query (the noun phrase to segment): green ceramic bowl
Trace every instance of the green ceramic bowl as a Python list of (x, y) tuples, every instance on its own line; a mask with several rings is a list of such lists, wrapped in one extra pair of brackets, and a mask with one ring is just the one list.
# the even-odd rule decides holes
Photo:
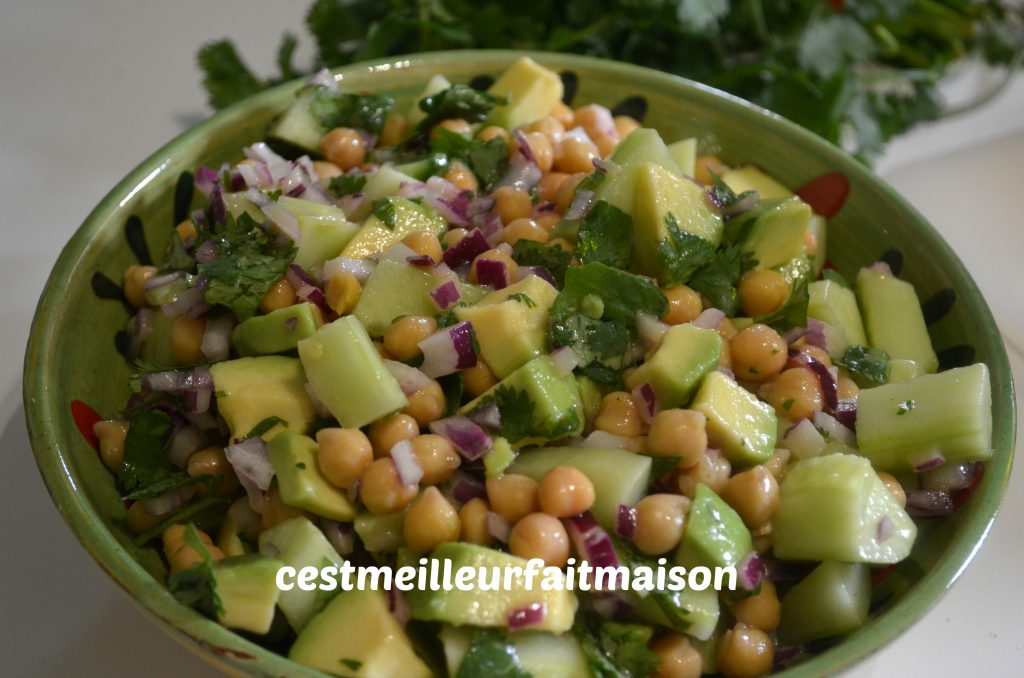
[[(128, 366), (115, 349), (115, 336), (129, 318), (129, 310), (114, 296), (124, 268), (164, 249), (176, 220), (174, 195), (179, 176), (201, 164), (212, 166), (240, 158), (240, 148), (263, 137), (272, 118), (287, 107), (301, 83), (292, 81), (233, 106), (176, 138), (138, 166), (103, 199), (65, 248), (51, 274), (36, 313), (25, 362), (24, 395), (29, 433), (40, 470), (56, 505), (87, 550), (152, 618), (182, 643), (229, 671), (263, 676), (316, 675), (179, 605), (164, 588), (165, 568), (156, 549), (134, 548), (124, 523), (125, 512), (109, 474), (76, 428), (71, 415), (72, 400), (84, 401), (100, 412), (115, 413), (127, 398)], [(906, 252), (902, 276), (913, 283), (933, 316), (943, 315), (930, 328), (933, 342), (946, 363), (985, 361), (992, 374), (995, 454), (975, 492), (951, 519), (924, 527), (912, 556), (885, 583), (895, 594), (860, 631), (786, 674), (796, 676), (822, 675), (848, 666), (890, 642), (930, 608), (962, 572), (992, 525), (1010, 471), (1015, 421), (1011, 373), (1000, 337), (987, 305), (956, 254), (912, 207), (855, 160), (807, 131), (747, 102), (680, 78), (629, 65), (576, 56), (543, 53), (530, 55), (553, 69), (575, 75), (575, 102), (596, 102), (638, 111), (646, 104), (646, 123), (659, 129), (668, 140), (698, 135), (704, 147), (733, 159), (753, 161), (791, 187), (826, 173), (840, 172), (849, 179), (851, 194), (830, 225), (828, 249), (831, 260), (848, 276), (888, 251)], [(435, 72), (459, 83), (501, 72), (520, 53), (483, 51), (436, 53), (355, 65), (336, 71), (343, 88), (382, 91), (410, 101)]]

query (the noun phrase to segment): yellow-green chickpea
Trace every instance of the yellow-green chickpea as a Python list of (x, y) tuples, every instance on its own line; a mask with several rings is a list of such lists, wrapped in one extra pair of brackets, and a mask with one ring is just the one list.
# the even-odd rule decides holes
[(901, 484), (893, 475), (885, 472), (876, 472), (878, 476), (884, 483), (887, 489), (893, 497), (900, 505), (905, 507), (906, 503), (906, 493)]
[(687, 636), (679, 633), (671, 632), (655, 641), (651, 646), (651, 650), (659, 660), (655, 678), (700, 678), (703, 671), (703, 658), (699, 651), (692, 646)]
[(773, 329), (764, 324), (756, 323), (738, 332), (730, 341), (730, 349), (732, 368), (738, 379), (760, 383), (767, 381), (777, 376), (785, 366), (788, 359), (788, 347), (782, 337)]
[(554, 160), (554, 166), (556, 170), (571, 174), (592, 172), (594, 167), (593, 160), (600, 155), (597, 146), (589, 140), (575, 136), (566, 136), (558, 147), (556, 156)]
[(636, 504), (636, 530), (634, 538), (634, 544), (638, 550), (647, 555), (658, 555), (668, 552), (677, 546), (683, 536), (685, 521), (690, 505), (690, 499), (677, 494), (661, 493), (648, 495)]
[(495, 200), (494, 209), (501, 219), (502, 224), (506, 225), (518, 219), (529, 218), (532, 214), (533, 207), (532, 200), (528, 192), (511, 186), (501, 187), (492, 192), (491, 197)]
[(239, 489), (240, 485), (239, 481), (232, 465), (228, 462), (224, 448), (217, 446), (210, 446), (196, 452), (189, 457), (186, 470), (189, 476), (196, 477), (207, 475), (218, 476), (222, 478), (217, 494), (223, 497), (229, 496)]
[(379, 458), (372, 462), (366, 469), (360, 481), (359, 492), (363, 504), (372, 512), (376, 514), (390, 514), (405, 508), (415, 499), (419, 489), (418, 484), (407, 485), (402, 482), (392, 459), (388, 458)]
[(595, 429), (607, 432), (616, 435), (633, 438), (641, 435), (643, 431), (643, 421), (631, 394), (623, 391), (615, 391), (604, 396), (594, 424)]
[(459, 118), (451, 118), (442, 121), (436, 125), (431, 132), (432, 138), (438, 136), (438, 130), (442, 129), (459, 135), (468, 136), (471, 132), (471, 126), (466, 120)]
[(690, 467), (682, 470), (678, 475), (677, 480), (678, 489), (681, 494), (692, 499), (695, 494), (697, 485), (704, 484), (717, 493), (721, 491), (731, 474), (731, 463), (717, 450), (708, 450), (700, 456), (697, 463)]
[(432, 261), (436, 263), (440, 261), (442, 257), (442, 249), (441, 244), (437, 236), (427, 231), (416, 231), (403, 238), (402, 242), (419, 255), (430, 257)]
[(729, 169), (717, 156), (711, 155), (703, 155), (697, 157), (695, 163), (695, 171), (694, 178), (699, 182), (706, 185), (710, 185), (712, 181), (711, 173), (713, 172), (720, 177)]
[(455, 185), (458, 189), (475, 193), (480, 188), (476, 177), (472, 171), (460, 161), (452, 161), (443, 176), (444, 179)]
[(807, 368), (801, 366), (786, 369), (771, 381), (761, 387), (759, 394), (764, 400), (774, 407), (778, 415), (794, 421), (803, 418), (810, 418), (816, 410), (821, 410), (823, 406), (823, 395), (816, 375)]
[(494, 374), (486, 364), (482, 360), (478, 360), (475, 366), (461, 371), (465, 391), (468, 396), (474, 398), (481, 395), (496, 384), (498, 380)]
[(164, 515), (153, 515), (146, 512), (143, 509), (144, 502), (136, 501), (132, 505), (126, 512), (125, 520), (130, 530), (137, 535), (143, 534), (162, 522), (168, 516)]
[(766, 674), (771, 670), (774, 657), (774, 649), (770, 637), (762, 630), (739, 622), (720, 639), (717, 652), (718, 670), (727, 678), (753, 678)]
[(170, 338), (170, 343), (173, 355), (180, 362), (186, 364), (196, 364), (205, 362), (205, 357), (202, 351), (201, 345), (206, 326), (205, 318), (192, 319), (185, 315), (177, 316), (171, 327)]
[(325, 291), (325, 297), (328, 304), (338, 315), (344, 315), (351, 312), (355, 307), (361, 295), (362, 287), (355, 275), (346, 271), (340, 271), (331, 277), (327, 284)]
[[(575, 114), (575, 122), (577, 126), (582, 127), (589, 137), (593, 138), (600, 135), (617, 134), (617, 131), (614, 125), (614, 120), (608, 108), (597, 104), (589, 104), (576, 109)], [(609, 130), (609, 123), (611, 123), (611, 127)]]
[(461, 463), (459, 456), (450, 442), (443, 437), (432, 434), (425, 434), (412, 439), (411, 444), (413, 454), (424, 473), (420, 481), (421, 485), (436, 485), (449, 479)]
[(476, 136), (479, 139), (483, 141), (488, 141), (494, 138), (501, 138), (507, 142), (510, 136), (507, 130), (498, 126), (486, 126), (479, 130)]
[(177, 234), (179, 239), (183, 244), (190, 245), (194, 243), (198, 233), (194, 224), (191, 219), (187, 219), (180, 222), (175, 228)]
[(318, 444), (317, 461), (320, 470), (328, 482), (342, 489), (348, 489), (354, 486), (374, 458), (372, 446), (369, 439), (361, 430), (354, 428), (325, 428), (317, 431), (316, 438)]
[(365, 162), (367, 149), (366, 139), (355, 129), (341, 127), (330, 130), (322, 139), (320, 149), (323, 156), (326, 160), (334, 164), (344, 171), (360, 166)]
[(780, 604), (775, 585), (772, 580), (766, 578), (761, 581), (759, 593), (738, 601), (729, 606), (730, 612), (736, 621), (756, 628), (766, 632), (774, 631), (778, 627), (780, 620)]
[(412, 416), (420, 427), (425, 427), (429, 424), (441, 418), (445, 410), (446, 400), (441, 385), (435, 380), (432, 380), (413, 393), (407, 396), (408, 404), (402, 413)]
[(390, 456), (391, 449), (399, 442), (406, 440), (411, 440), (420, 434), (420, 427), (414, 418), (406, 414), (399, 413), (388, 416), (372, 423), (368, 430), (368, 436), (374, 452), (374, 456), (378, 458)]
[(549, 115), (559, 120), (562, 124), (564, 129), (568, 130), (575, 126), (575, 115), (572, 109), (562, 101), (558, 101), (553, 107)]
[(780, 273), (770, 270), (755, 269), (744, 274), (737, 283), (737, 290), (740, 306), (744, 314), (750, 317), (760, 317), (772, 313), (782, 306), (788, 297), (790, 291), (788, 282)]
[(510, 279), (514, 274), (517, 269), (517, 265), (510, 255), (501, 250), (493, 249), (482, 253), (475, 258), (469, 272), (469, 278), (471, 283), (478, 284), (477, 273), (477, 262), (483, 260), (488, 260), (501, 261), (505, 263)]
[(565, 128), (562, 122), (558, 118), (549, 115), (548, 117), (535, 121), (524, 128), (524, 132), (528, 133), (533, 132), (544, 134), (549, 140), (552, 146), (556, 146), (562, 139), (565, 132)]
[(283, 276), (273, 283), (260, 302), (259, 308), (263, 313), (267, 313), (293, 305), (297, 302), (298, 298), (294, 289), (288, 280)]
[(155, 266), (131, 265), (124, 272), (123, 291), (125, 297), (131, 305), (137, 308), (144, 308), (150, 305), (145, 295), (145, 283), (156, 274), (158, 270)]
[(567, 466), (556, 466), (547, 472), (540, 481), (537, 492), (540, 508), (546, 513), (557, 518), (568, 518), (589, 510), (595, 501), (595, 491), (592, 481), (578, 468)]
[(318, 181), (325, 184), (329, 183), (330, 179), (340, 176), (343, 172), (340, 167), (330, 162), (317, 160), (313, 162), (313, 169)]
[(624, 115), (620, 115), (613, 118), (617, 132), (619, 137), (623, 139), (635, 130), (641, 126), (639, 122), (630, 116)]
[(512, 527), (509, 537), (509, 550), (514, 555), (527, 560), (538, 558), (548, 566), (557, 567), (565, 567), (569, 554), (569, 537), (560, 520), (546, 513), (535, 512), (525, 516)]
[(109, 470), (115, 473), (119, 472), (122, 466), (125, 440), (129, 426), (128, 421), (116, 420), (97, 421), (93, 426), (93, 430), (99, 441), (99, 453), (102, 461)]
[(544, 175), (541, 179), (537, 187), (538, 196), (542, 202), (549, 202), (553, 203), (557, 200), (558, 191), (561, 185), (569, 178), (569, 174), (562, 172), (553, 171)]
[(427, 487), (420, 497), (413, 503), (405, 515), (403, 525), (406, 545), (416, 553), (428, 553), (443, 543), (458, 541), (460, 535), (461, 525), (459, 515), (455, 509), (436, 487)]
[(779, 501), (779, 485), (771, 471), (762, 465), (758, 465), (734, 475), (725, 484), (720, 494), (723, 500), (733, 507), (749, 528), (756, 529), (768, 523), (778, 509)]
[(507, 473), (494, 478), (487, 479), (486, 484), (488, 498), (492, 511), (505, 519), (510, 524), (514, 524), (523, 517), (538, 510), (539, 506), (537, 482), (527, 476), (511, 473)]
[(400, 361), (408, 361), (422, 354), (418, 344), (433, 334), (439, 329), (435, 318), (428, 316), (407, 315), (397, 319), (385, 330), (383, 341), (385, 348)]
[(486, 500), (479, 498), (473, 498), (460, 509), (459, 514), (461, 525), (461, 540), (469, 543), (481, 545), (488, 545), (494, 542), (495, 538), (490, 532), (488, 526), (488, 515), (490, 508)]
[(537, 165), (541, 172), (547, 172), (551, 170), (554, 162), (555, 154), (555, 149), (547, 135), (537, 132), (529, 132), (523, 135), (530, 150), (533, 155)]
[(680, 456), (679, 468), (687, 468), (696, 465), (707, 449), (708, 441), (706, 426), (706, 417), (703, 413), (691, 410), (677, 408), (660, 411), (651, 422), (646, 444), (648, 452), (655, 456)]
[(791, 457), (791, 451), (785, 448), (776, 448), (773, 452), (772, 456), (762, 465), (768, 469), (777, 480), (781, 480), (785, 472), (786, 467)]
[(309, 513), (301, 509), (285, 504), (280, 494), (276, 481), (271, 486), (267, 493), (266, 504), (261, 515), (261, 525), (264, 530), (269, 529), (288, 520), (298, 517), (310, 517)]
[(670, 325), (677, 325), (691, 322), (699, 316), (703, 309), (700, 296), (697, 292), (685, 285), (662, 289), (669, 303), (668, 310), (662, 318), (663, 322)]
[(839, 378), (837, 380), (837, 384), (838, 398), (842, 400), (854, 400), (858, 399), (860, 387), (844, 372), (840, 372)]
[(564, 213), (572, 203), (575, 197), (575, 191), (581, 181), (590, 175), (586, 170), (578, 173), (571, 174), (559, 187), (556, 193), (555, 200), (556, 212), (560, 214)]
[(398, 113), (392, 112), (387, 117), (380, 136), (379, 142), (381, 146), (391, 146), (396, 144), (403, 140), (407, 135), (408, 129), (408, 122), (405, 116)]
[(450, 248), (456, 245), (468, 234), (468, 230), (461, 228), (452, 228), (444, 233), (443, 237), (446, 248)]
[(548, 232), (543, 228), (534, 220), (530, 218), (515, 219), (504, 228), (504, 236), (505, 240), (510, 246), (521, 240), (528, 240), (542, 243), (546, 243), (548, 239)]

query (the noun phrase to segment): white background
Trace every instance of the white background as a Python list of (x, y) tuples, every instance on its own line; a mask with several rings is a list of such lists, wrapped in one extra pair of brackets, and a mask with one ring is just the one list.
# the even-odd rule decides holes
[[(4, 0), (0, 7), (0, 395), (0, 658), (2, 675), (214, 676), (214, 671), (159, 632), (87, 556), (51, 504), (37, 473), (25, 431), (20, 387), (23, 352), (36, 300), (58, 251), (100, 198), (139, 161), (208, 113), (193, 58), (199, 44), (229, 34), (254, 66), (268, 71), (280, 33), (286, 28), (300, 35), (307, 0), (278, 0), (272, 4), (226, 0), (36, 2)], [(1019, 77), (1008, 92), (983, 112), (917, 132), (894, 145), (879, 169), (953, 244), (987, 296), (1010, 347), (1018, 385), (1024, 383), (1024, 305), (1021, 300), (1024, 247), (1024, 169), (1024, 78)], [(1024, 660), (1024, 587), (1021, 583), (1024, 552), (1024, 483), (1019, 472), (1011, 481), (999, 520), (975, 560), (950, 593), (905, 635), (851, 673), (855, 676), (926, 675), (1018, 675)], [(968, 91), (980, 86), (977, 77), (963, 74), (957, 90)], [(298, 55), (307, 60), (312, 52), (307, 43)]]

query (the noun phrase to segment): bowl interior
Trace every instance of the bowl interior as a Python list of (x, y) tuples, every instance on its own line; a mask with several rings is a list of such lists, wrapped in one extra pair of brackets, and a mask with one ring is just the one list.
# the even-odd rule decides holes
[[(162, 586), (166, 573), (157, 549), (133, 547), (113, 480), (76, 428), (69, 410), (77, 399), (112, 417), (126, 402), (129, 367), (116, 351), (117, 337), (131, 314), (117, 294), (123, 271), (130, 263), (159, 261), (175, 224), (189, 212), (189, 191), (175, 195), (181, 175), (201, 164), (212, 166), (240, 159), (240, 148), (263, 137), (270, 121), (291, 102), (300, 83), (288, 83), (233, 106), (174, 140), (136, 168), (98, 206), (67, 245), (51, 275), (37, 311), (26, 356), (25, 405), (34, 452), (52, 497), (77, 535), (102, 566), (177, 638), (205, 652), (225, 668), (265, 675), (314, 675), (177, 604)], [(726, 159), (753, 161), (791, 187), (828, 172), (840, 171), (850, 180), (851, 192), (842, 210), (829, 222), (829, 259), (847, 276), (891, 250), (905, 254), (902, 276), (913, 283), (924, 301), (940, 293), (949, 310), (929, 326), (933, 342), (947, 366), (972, 361), (987, 362), (992, 374), (995, 455), (975, 493), (950, 520), (925, 525), (912, 555), (885, 583), (894, 595), (875, 612), (872, 621), (849, 638), (786, 674), (804, 676), (832, 672), (881, 647), (921, 616), (961, 572), (990, 527), (1009, 474), (1015, 419), (1010, 369), (996, 326), (982, 297), (957, 257), (920, 215), (856, 161), (802, 129), (745, 102), (678, 78), (628, 65), (576, 56), (532, 53), (537, 60), (563, 73), (577, 103), (596, 102), (630, 111), (670, 140), (698, 135), (704, 149), (722, 153)], [(432, 74), (441, 73), (456, 83), (495, 75), (521, 53), (486, 51), (430, 54), (353, 66), (338, 71), (342, 88), (387, 92), (409, 104)]]

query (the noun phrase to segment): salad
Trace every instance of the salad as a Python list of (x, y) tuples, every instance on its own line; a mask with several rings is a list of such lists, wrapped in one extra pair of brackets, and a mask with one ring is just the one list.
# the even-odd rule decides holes
[[(237, 163), (195, 171), (195, 212), (176, 227), (161, 266), (129, 266), (122, 289), (132, 307), (132, 394), (121, 414), (94, 425), (100, 454), (127, 505), (126, 522), (139, 545), (163, 548), (170, 591), (183, 603), (299, 663), (338, 676), (663, 676), (759, 676), (797, 663), (859, 628), (887, 598), (886, 576), (911, 554), (920, 521), (947, 517), (977, 482), (991, 450), (990, 375), (982, 363), (940, 371), (917, 295), (885, 262), (869, 262), (848, 280), (826, 261), (827, 210), (752, 165), (703, 154), (697, 138), (665, 142), (658, 132), (595, 103), (570, 109), (559, 76), (524, 57), (483, 90), (435, 76), (408, 107), (385, 95), (342, 91), (330, 74), (315, 75), (262, 141), (245, 148)], [(532, 558), (559, 570), (582, 561), (632, 572), (660, 565), (736, 569), (739, 585), (721, 590), (529, 589), (518, 579), (502, 590), (396, 590), (281, 586), (279, 571), (354, 564), (397, 567), (440, 560), (473, 567), (523, 567)]]

